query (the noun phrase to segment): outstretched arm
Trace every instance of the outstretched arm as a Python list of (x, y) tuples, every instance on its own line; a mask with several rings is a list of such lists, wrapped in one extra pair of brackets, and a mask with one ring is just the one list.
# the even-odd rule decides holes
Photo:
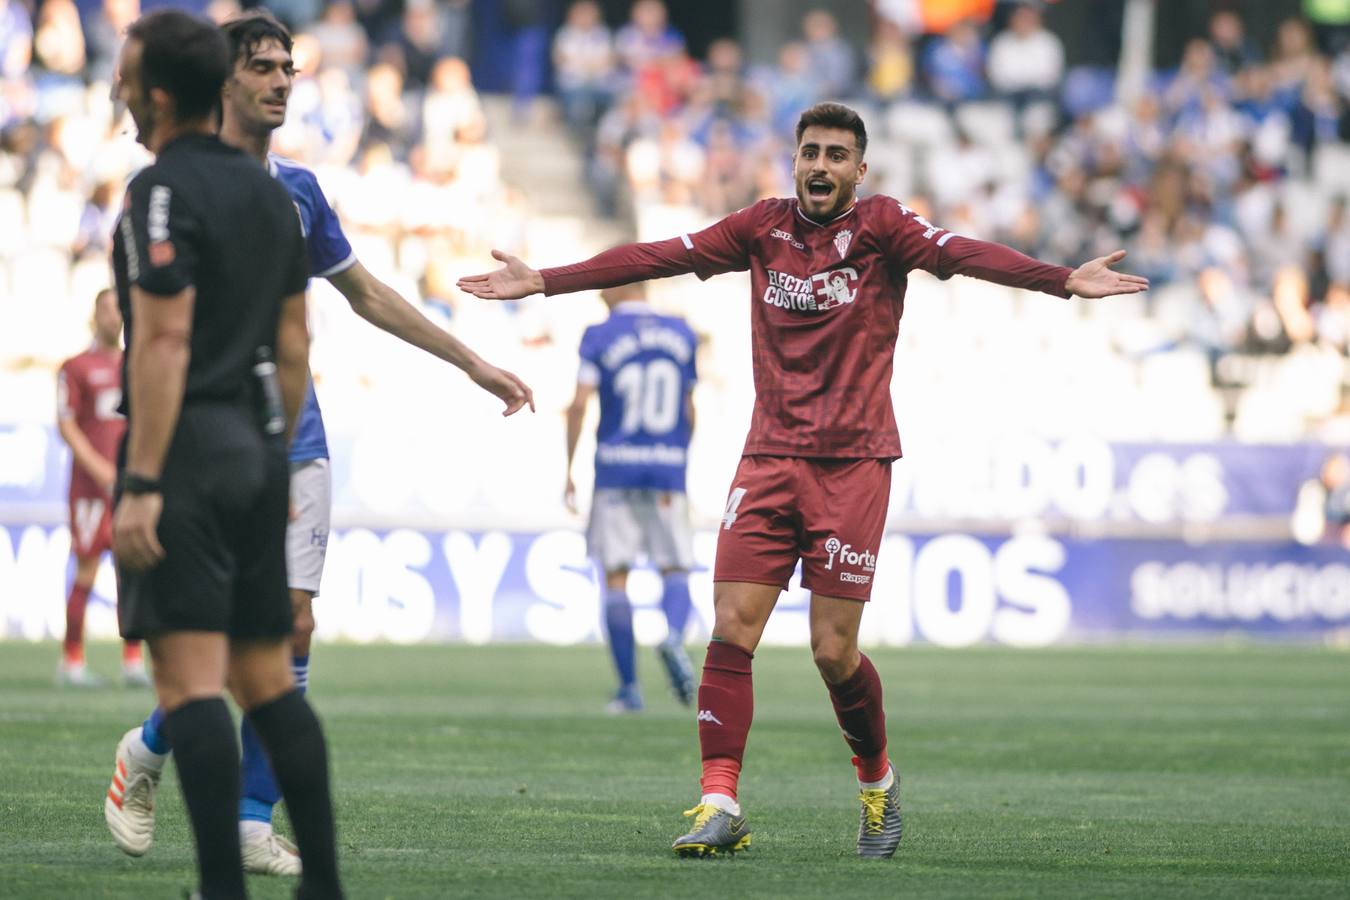
[(361, 263), (357, 262), (348, 268), (329, 277), (330, 282), (342, 293), (356, 313), (380, 329), (461, 369), (478, 385), (504, 402), (503, 416), (511, 415), (527, 405), (534, 411), (532, 391), (517, 375), (487, 363), (453, 335), (436, 326), (397, 292), (374, 276)]
[(1110, 267), (1126, 257), (1123, 249), (1093, 260), (1073, 270), (1039, 261), (1003, 245), (968, 238), (949, 233), (945, 240), (939, 239), (941, 275), (962, 274), (1003, 285), (1039, 291), (1063, 297), (1097, 298), (1146, 291), (1149, 285), (1147, 278), (1113, 271)]
[(656, 242), (626, 244), (605, 251), (585, 261), (566, 266), (537, 270), (530, 267), (517, 257), (493, 249), (492, 256), (505, 264), (494, 272), (462, 277), (458, 282), (459, 289), (482, 299), (518, 299), (537, 293), (552, 295), (587, 290), (596, 290), (620, 285), (695, 272), (694, 260), (689, 251), (693, 246), (688, 236)]

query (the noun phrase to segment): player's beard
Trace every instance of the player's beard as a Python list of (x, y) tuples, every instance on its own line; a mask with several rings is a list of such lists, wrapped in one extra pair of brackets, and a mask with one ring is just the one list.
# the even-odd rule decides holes
[(156, 126), (155, 114), (153, 104), (149, 102), (148, 98), (144, 98), (138, 102), (128, 102), (127, 106), (136, 129), (136, 141), (149, 149), (149, 142)]

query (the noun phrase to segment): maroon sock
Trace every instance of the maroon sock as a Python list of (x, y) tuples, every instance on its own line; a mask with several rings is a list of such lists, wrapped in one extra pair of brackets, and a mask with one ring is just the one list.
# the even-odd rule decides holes
[(698, 730), (704, 769), (703, 793), (725, 793), (735, 798), (736, 784), (753, 715), (753, 688), (751, 670), (753, 654), (735, 645), (715, 639), (709, 644), (698, 694)]
[(845, 739), (856, 755), (855, 763), (862, 781), (874, 782), (884, 778), (888, 763), (886, 748), (887, 744), (881, 682), (875, 668), (866, 655), (861, 655), (861, 662), (856, 672), (841, 684), (827, 684), (840, 727)]
[(83, 631), (86, 607), (91, 587), (75, 584), (71, 587), (66, 606), (66, 623), (63, 650), (66, 660), (73, 662), (83, 659)]

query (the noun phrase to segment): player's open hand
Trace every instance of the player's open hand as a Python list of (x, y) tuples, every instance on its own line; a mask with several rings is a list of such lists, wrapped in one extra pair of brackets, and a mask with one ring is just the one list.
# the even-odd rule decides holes
[(163, 497), (157, 493), (124, 494), (114, 512), (112, 527), (113, 551), (119, 563), (134, 571), (141, 571), (154, 567), (164, 558), (165, 552), (157, 537), (157, 527), (163, 507)]
[(531, 412), (535, 411), (532, 390), (516, 375), (508, 371), (484, 363), (472, 368), (469, 372), (471, 379), (479, 386), (501, 399), (505, 405), (502, 415), (506, 417), (512, 415), (528, 405)]
[(490, 252), (494, 259), (504, 263), (503, 267), (492, 272), (462, 277), (456, 282), (459, 289), (481, 299), (505, 300), (518, 299), (543, 292), (544, 286), (542, 275), (527, 265), (519, 258), (495, 249)]
[(1083, 298), (1099, 298), (1122, 294), (1130, 294), (1145, 291), (1149, 288), (1148, 279), (1139, 276), (1115, 272), (1110, 267), (1124, 259), (1126, 255), (1125, 250), (1118, 250), (1108, 255), (1091, 260), (1073, 271), (1066, 282), (1066, 290), (1073, 295)]

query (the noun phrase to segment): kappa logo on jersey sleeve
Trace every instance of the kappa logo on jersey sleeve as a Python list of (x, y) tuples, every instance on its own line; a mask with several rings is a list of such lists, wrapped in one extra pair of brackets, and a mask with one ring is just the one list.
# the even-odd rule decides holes
[(769, 284), (763, 296), (764, 303), (790, 311), (803, 312), (823, 312), (854, 302), (857, 294), (856, 282), (860, 279), (857, 270), (851, 267), (843, 267), (803, 278), (769, 269), (767, 273)]

